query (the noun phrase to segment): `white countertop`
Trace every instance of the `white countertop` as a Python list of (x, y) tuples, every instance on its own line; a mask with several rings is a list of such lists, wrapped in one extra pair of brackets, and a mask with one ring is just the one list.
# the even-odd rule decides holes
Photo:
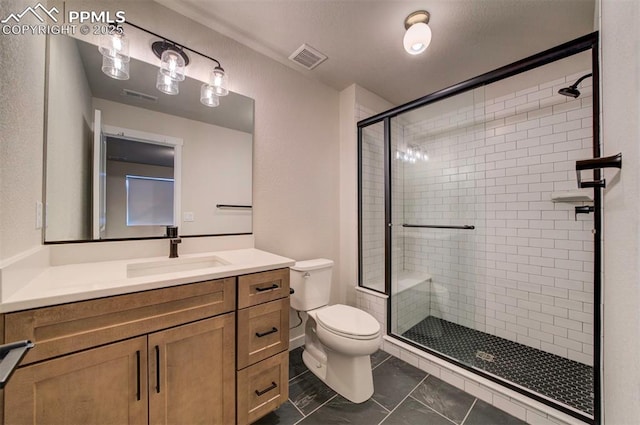
[(183, 284), (251, 273), (292, 266), (296, 261), (256, 249), (244, 249), (181, 255), (177, 261), (215, 256), (227, 264), (213, 267), (135, 277), (127, 277), (127, 267), (131, 264), (162, 261), (173, 261), (165, 257), (158, 257), (139, 259), (86, 263), (47, 267), (33, 279), (27, 282), (13, 293), (3, 297), (0, 307), (1, 313), (122, 294), (167, 287)]

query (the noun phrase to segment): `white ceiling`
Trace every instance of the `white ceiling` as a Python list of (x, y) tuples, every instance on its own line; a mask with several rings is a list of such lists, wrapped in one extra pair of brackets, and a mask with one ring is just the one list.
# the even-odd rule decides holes
[[(595, 0), (426, 0), (422, 1), (362, 0), (155, 0), (162, 4), (338, 90), (356, 83), (395, 104), (401, 104), (589, 33), (594, 29)], [(427, 51), (418, 57), (407, 54), (402, 47), (405, 16), (421, 8), (431, 13), (432, 42)], [(310, 72), (287, 59), (304, 42), (328, 56), (327, 60)]]

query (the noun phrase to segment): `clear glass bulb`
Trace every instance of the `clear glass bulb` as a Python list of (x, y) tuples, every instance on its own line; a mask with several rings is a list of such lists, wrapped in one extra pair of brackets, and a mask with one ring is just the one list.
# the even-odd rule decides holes
[(130, 60), (129, 51), (129, 39), (123, 34), (104, 35), (100, 39), (100, 43), (99, 50), (102, 55), (114, 58), (118, 58), (126, 63)]
[(101, 69), (104, 74), (112, 78), (120, 80), (129, 80), (129, 62), (117, 57), (103, 56), (102, 61), (102, 65)]
[(200, 100), (202, 104), (208, 107), (215, 107), (219, 105), (219, 97), (215, 93), (215, 87), (208, 84), (202, 84), (201, 89), (200, 96)]
[(216, 96), (225, 96), (229, 93), (228, 86), (228, 76), (222, 68), (218, 66), (211, 72), (210, 79), (210, 85), (214, 87)]
[(166, 94), (173, 95), (177, 95), (179, 92), (179, 86), (177, 81), (164, 74), (161, 70), (159, 70), (157, 76), (156, 88), (160, 91)]
[(185, 61), (181, 54), (176, 51), (171, 49), (167, 49), (162, 53), (161, 58), (161, 62), (160, 71), (165, 75), (176, 81), (184, 81), (185, 77)]

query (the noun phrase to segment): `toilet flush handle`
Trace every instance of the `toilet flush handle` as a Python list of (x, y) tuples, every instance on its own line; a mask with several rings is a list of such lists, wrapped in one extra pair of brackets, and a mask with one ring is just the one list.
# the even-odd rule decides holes
[(307, 279), (308, 278), (311, 276), (309, 272), (305, 272), (303, 275), (303, 278)]

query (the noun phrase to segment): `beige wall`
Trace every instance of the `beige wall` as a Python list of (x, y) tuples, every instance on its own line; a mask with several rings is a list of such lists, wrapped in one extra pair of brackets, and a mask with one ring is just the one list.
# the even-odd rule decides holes
[[(338, 92), (213, 31), (176, 14), (152, 1), (106, 3), (113, 10), (124, 9), (129, 20), (219, 59), (230, 76), (230, 89), (255, 99), (255, 123), (253, 181), (255, 247), (297, 259), (327, 257), (339, 262), (338, 226), (339, 166), (339, 107)], [(2, 144), (2, 239), (2, 259), (40, 244), (41, 232), (34, 229), (35, 201), (42, 199), (42, 104), (44, 57), (44, 38), (38, 43), (28, 38), (3, 37), (2, 53), (12, 60), (3, 61), (3, 82), (6, 75), (21, 75), (21, 79), (12, 80), (9, 92), (2, 90), (3, 98), (16, 100), (2, 102), (2, 117), (16, 118), (2, 135), (12, 142)], [(213, 63), (196, 56), (186, 74), (204, 80)], [(80, 2), (82, 8), (104, 8), (104, 2)], [(27, 7), (27, 1), (17, 5), (2, 2), (3, 10)], [(75, 7), (73, 2), (67, 2), (67, 8)]]
[[(42, 231), (36, 228), (36, 201), (42, 201), (43, 127), (44, 89), (44, 66), (45, 36), (24, 36), (2, 35), (0, 39), (0, 62), (2, 70), (0, 74), (0, 173), (0, 261), (32, 248), (41, 244)], [(21, 11), (33, 3), (29, 1), (1, 1), (0, 6), (0, 15), (4, 17), (13, 11)]]
[(604, 196), (604, 275), (603, 284), (604, 318), (603, 361), (604, 423), (612, 425), (637, 423), (640, 416), (640, 363), (637, 356), (640, 351), (640, 212), (640, 174), (638, 168), (640, 156), (640, 3), (636, 0), (601, 0), (601, 21), (602, 95), (603, 155), (610, 155), (623, 152), (623, 167), (617, 178), (615, 172), (607, 171), (605, 176), (608, 184)]

